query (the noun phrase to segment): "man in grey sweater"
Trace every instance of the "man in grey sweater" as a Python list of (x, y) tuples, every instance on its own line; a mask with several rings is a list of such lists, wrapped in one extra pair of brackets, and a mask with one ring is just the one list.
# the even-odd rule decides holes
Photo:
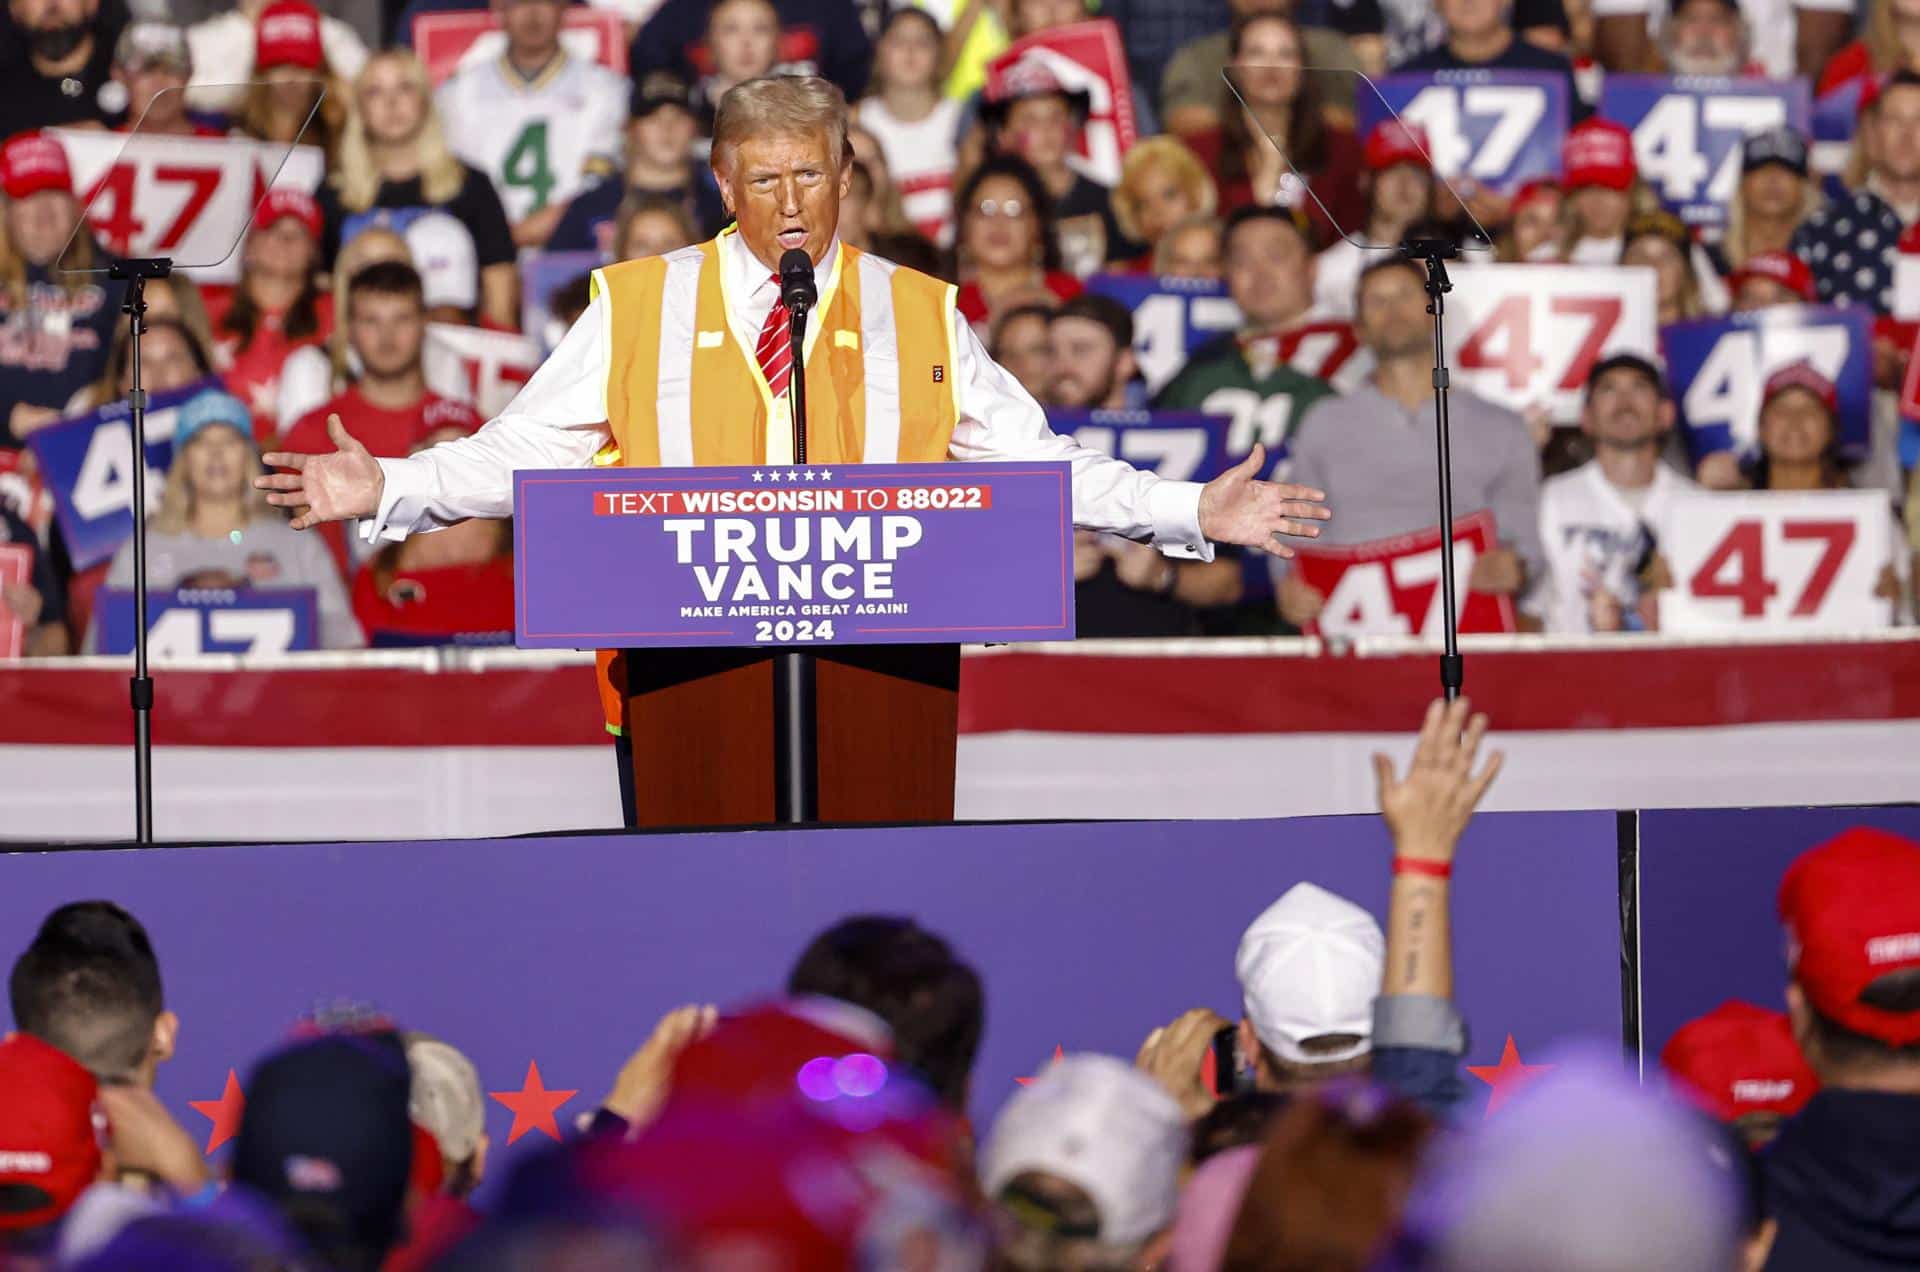
[[(1358, 284), (1355, 331), (1377, 362), (1370, 379), (1353, 393), (1319, 400), (1302, 418), (1292, 443), (1289, 480), (1324, 490), (1341, 509), (1340, 518), (1323, 526), (1318, 546), (1354, 545), (1425, 530), (1438, 525), (1438, 471), (1433, 432), (1432, 319), (1427, 313), (1422, 267), (1399, 256), (1383, 256), (1363, 271)], [(1538, 527), (1540, 461), (1522, 417), (1457, 387), (1450, 394), (1453, 499), (1456, 518), (1487, 508), (1493, 514), (1500, 547), (1475, 559), (1466, 587), (1471, 591), (1519, 597), (1544, 570)], [(1276, 561), (1277, 604), (1284, 620), (1301, 628), (1318, 616), (1327, 598)]]

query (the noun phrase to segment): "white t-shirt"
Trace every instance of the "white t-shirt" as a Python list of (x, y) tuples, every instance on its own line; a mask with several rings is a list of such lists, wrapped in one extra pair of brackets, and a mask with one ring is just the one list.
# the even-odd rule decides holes
[(1548, 633), (1591, 633), (1590, 602), (1595, 593), (1605, 589), (1628, 611), (1639, 599), (1637, 572), (1644, 556), (1658, 544), (1665, 530), (1674, 498), (1694, 484), (1662, 463), (1656, 467), (1653, 483), (1630, 498), (1605, 478), (1597, 460), (1576, 469), (1549, 479), (1543, 484), (1539, 506), (1541, 543), (1548, 569), (1527, 598), (1523, 608), (1543, 620)]
[(897, 120), (879, 97), (869, 97), (858, 104), (858, 121), (879, 140), (887, 166), (900, 193), (905, 214), (930, 242), (944, 245), (950, 241), (952, 228), (952, 201), (954, 174), (958, 159), (957, 139), (961, 102), (944, 98), (925, 119), (910, 123)]
[(629, 80), (604, 67), (564, 52), (548, 70), (527, 83), (501, 57), (465, 67), (446, 81), (436, 93), (436, 103), (450, 148), (461, 160), (485, 172), (492, 179), (509, 221), (517, 222), (547, 206), (568, 202), (592, 180), (619, 173), (629, 94)]
[[(1770, 79), (1792, 79), (1797, 73), (1795, 53), (1796, 27), (1796, 9), (1823, 12), (1854, 13), (1853, 0), (1737, 0), (1748, 29), (1751, 46), (1750, 54)], [(1593, 0), (1592, 11), (1595, 18), (1643, 15), (1647, 18), (1649, 33), (1657, 40), (1671, 8), (1664, 0)]]

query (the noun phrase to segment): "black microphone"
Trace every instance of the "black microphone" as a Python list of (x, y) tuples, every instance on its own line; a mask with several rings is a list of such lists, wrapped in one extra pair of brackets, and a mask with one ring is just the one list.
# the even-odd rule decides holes
[(799, 247), (783, 253), (779, 270), (782, 303), (790, 310), (810, 309), (816, 305), (818, 297), (813, 264), (807, 252)]

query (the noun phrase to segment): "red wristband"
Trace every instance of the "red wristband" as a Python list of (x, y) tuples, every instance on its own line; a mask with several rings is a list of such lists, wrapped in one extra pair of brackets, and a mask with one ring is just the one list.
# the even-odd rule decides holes
[(1423, 875), (1443, 879), (1450, 879), (1452, 868), (1451, 862), (1441, 862), (1403, 857), (1395, 857), (1392, 864), (1392, 871), (1394, 875), (1409, 874)]

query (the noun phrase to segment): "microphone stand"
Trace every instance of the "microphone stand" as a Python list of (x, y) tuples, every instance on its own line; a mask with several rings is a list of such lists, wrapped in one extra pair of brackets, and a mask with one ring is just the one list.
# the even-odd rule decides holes
[[(816, 668), (813, 654), (796, 648), (781, 649), (774, 658), (775, 819), (782, 824), (797, 825), (817, 820), (818, 776), (816, 745)], [(791, 367), (788, 388), (794, 464), (807, 464), (807, 430), (804, 346), (809, 304), (801, 298), (783, 299), (790, 311)]]
[(1462, 690), (1464, 667), (1458, 648), (1458, 615), (1453, 543), (1453, 510), (1449, 405), (1450, 374), (1446, 362), (1444, 331), (1444, 295), (1453, 288), (1444, 261), (1459, 255), (1457, 245), (1444, 239), (1410, 239), (1400, 246), (1404, 257), (1424, 266), (1427, 312), (1433, 316), (1434, 348), (1433, 386), (1434, 390), (1441, 544), (1441, 579), (1443, 614), (1443, 650), (1440, 660), (1440, 676), (1444, 699), (1450, 702), (1458, 698)]
[(127, 293), (121, 310), (129, 316), (130, 423), (132, 443), (133, 562), (135, 607), (134, 668), (129, 685), (134, 722), (136, 843), (145, 846), (153, 844), (152, 803), (151, 722), (155, 691), (148, 664), (148, 608), (145, 433), (146, 397), (142, 379), (141, 342), (147, 308), (144, 293), (146, 281), (171, 276), (171, 258), (135, 258), (114, 261), (109, 267), (108, 279), (127, 282)]

